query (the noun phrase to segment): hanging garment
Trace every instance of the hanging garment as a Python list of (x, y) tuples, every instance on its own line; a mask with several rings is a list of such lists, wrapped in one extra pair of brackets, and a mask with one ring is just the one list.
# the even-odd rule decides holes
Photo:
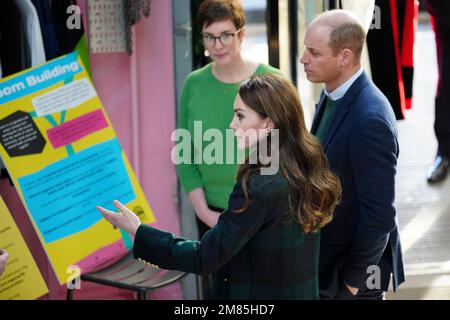
[(31, 2), (31, 0), (15, 0), (17, 6), (21, 13), (23, 20), (23, 29), (25, 33), (25, 37), (28, 44), (28, 48), (31, 61), (31, 66), (34, 66), (42, 64), (46, 62), (45, 52), (39, 20), (36, 10), (34, 6)]
[(399, 26), (403, 26), (399, 41), (400, 46), (402, 74), (404, 83), (405, 95), (405, 103), (406, 109), (410, 109), (412, 107), (413, 89), (414, 63), (414, 48), (415, 36), (418, 26), (419, 2), (416, 0), (410, 0), (406, 1), (402, 0), (397, 0), (398, 11), (397, 9)]
[(442, 155), (446, 157), (450, 157), (450, 2), (446, 1), (428, 0), (426, 4), (427, 11), (432, 15), (432, 23), (435, 34), (436, 47), (438, 70), (438, 82), (435, 100), (435, 116), (434, 129), (438, 144), (438, 154)]
[(89, 48), (91, 53), (120, 52), (124, 51), (131, 55), (132, 53), (133, 41), (132, 26), (139, 21), (142, 13), (147, 17), (150, 15), (151, 7), (151, 0), (88, 0), (89, 32)]
[(150, 15), (151, 7), (151, 0), (123, 0), (125, 28), (126, 32), (125, 37), (126, 35), (126, 48), (129, 55), (133, 54), (132, 53), (132, 33), (131, 29), (133, 25), (140, 21), (141, 11), (143, 12), (144, 16), (148, 17)]
[(95, 53), (127, 52), (126, 45), (124, 14), (123, 0), (88, 0), (88, 6), (89, 36), (89, 53)]
[(2, 64), (3, 76), (5, 77), (18, 72), (24, 69), (31, 67), (31, 59), (28, 41), (26, 39), (24, 27), (24, 23), (21, 11), (15, 1), (0, 1), (0, 57)]
[[(39, 20), (35, 7), (30, 0), (16, 0), (12, 1), (3, 1), (0, 5), (0, 79), (3, 74), (3, 69), (5, 69), (4, 75), (7, 76), (21, 71), (30, 67), (42, 64), (46, 62), (45, 52)], [(0, 173), (1, 179), (9, 177), (5, 167), (0, 158)]]
[(400, 62), (399, 34), (397, 16), (397, 7), (396, 0), (376, 0), (376, 4), (380, 9), (378, 19), (380, 19), (379, 23), (379, 27), (370, 30), (367, 37), (372, 74), (372, 80), (388, 99), (395, 113), (397, 119), (404, 119), (406, 107), (403, 83), (403, 79)]
[(418, 12), (416, 8), (417, 4), (414, 0), (402, 1), (404, 0), (376, 0), (376, 5), (379, 9), (379, 27), (373, 28), (369, 31), (367, 38), (371, 67), (373, 81), (386, 96), (390, 102), (393, 109), (398, 120), (406, 118), (406, 109), (411, 106), (413, 73), (413, 57), (414, 33), (416, 29), (414, 25)]
[(59, 44), (60, 52), (59, 54), (62, 55), (72, 52), (83, 35), (84, 33), (82, 22), (80, 25), (80, 28), (69, 29), (67, 26), (67, 22), (72, 13), (67, 13), (68, 6), (76, 5), (76, 2), (74, 0), (56, 0), (51, 2), (51, 12), (54, 26)]
[(426, 9), (435, 20), (436, 25), (441, 25), (445, 27), (450, 28), (450, 5), (448, 1), (438, 0), (427, 0), (425, 1)]
[(36, 9), (39, 19), (45, 51), (47, 61), (57, 57), (61, 55), (57, 36), (51, 13), (49, 0), (31, 0)]

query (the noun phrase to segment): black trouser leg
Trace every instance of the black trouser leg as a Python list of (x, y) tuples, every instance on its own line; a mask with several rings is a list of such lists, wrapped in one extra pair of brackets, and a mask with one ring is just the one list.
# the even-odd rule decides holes
[[(200, 277), (201, 291), (201, 295), (203, 300), (207, 300), (211, 299), (211, 293), (210, 284), (211, 286), (210, 280), (208, 275), (202, 275)], [(196, 218), (199, 238), (200, 240), (203, 236), (210, 228), (205, 224), (197, 217)]]
[(434, 127), (439, 148), (438, 153), (446, 157), (450, 158), (450, 28), (439, 25), (435, 25), (435, 30), (438, 65), (439, 81), (435, 103), (435, 122)]
[[(206, 300), (212, 299), (212, 279), (210, 279), (214, 276), (212, 274), (208, 275), (205, 275), (201, 276), (201, 286), (203, 299)], [(198, 229), (199, 238), (200, 240), (203, 236), (210, 228), (205, 224), (196, 216), (197, 227)], [(224, 210), (222, 209), (221, 209), (209, 206), (210, 209), (214, 211), (222, 212)]]

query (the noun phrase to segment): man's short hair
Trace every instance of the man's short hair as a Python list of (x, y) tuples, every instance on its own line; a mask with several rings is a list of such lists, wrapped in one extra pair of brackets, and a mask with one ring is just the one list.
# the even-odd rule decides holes
[(330, 10), (319, 15), (314, 22), (319, 21), (323, 24), (329, 26), (331, 29), (329, 44), (335, 56), (344, 49), (350, 49), (354, 54), (356, 58), (356, 62), (360, 60), (366, 37), (366, 33), (360, 21), (354, 15), (347, 11), (341, 10)]
[(329, 44), (335, 55), (344, 49), (348, 48), (353, 52), (358, 60), (360, 59), (364, 45), (365, 41), (366, 35), (364, 30), (360, 24), (345, 23), (332, 30), (330, 36), (330, 40)]

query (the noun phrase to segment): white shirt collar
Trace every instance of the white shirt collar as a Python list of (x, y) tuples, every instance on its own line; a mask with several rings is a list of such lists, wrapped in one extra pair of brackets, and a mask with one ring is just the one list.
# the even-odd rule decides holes
[(334, 101), (341, 99), (346, 93), (351, 86), (356, 80), (363, 72), (364, 71), (362, 67), (361, 67), (359, 71), (357, 72), (340, 86), (336, 89), (330, 93), (325, 89), (324, 91), (327, 96), (328, 96)]

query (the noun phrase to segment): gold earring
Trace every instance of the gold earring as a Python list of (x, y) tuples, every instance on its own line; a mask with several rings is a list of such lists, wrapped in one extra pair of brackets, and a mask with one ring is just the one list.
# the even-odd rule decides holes
[(209, 55), (210, 55), (208, 50), (206, 48), (204, 51), (204, 55), (205, 57), (209, 57)]

